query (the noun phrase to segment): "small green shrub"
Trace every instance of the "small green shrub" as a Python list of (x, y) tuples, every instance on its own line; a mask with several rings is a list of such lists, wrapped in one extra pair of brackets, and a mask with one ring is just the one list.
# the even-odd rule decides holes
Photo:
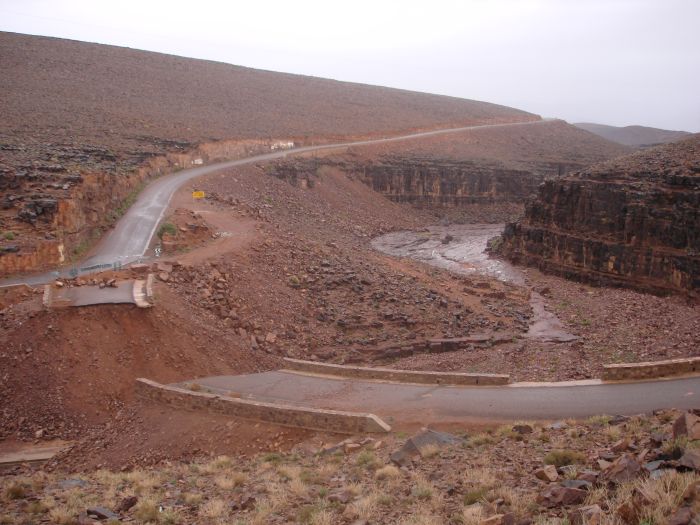
[(364, 450), (359, 453), (356, 460), (356, 464), (361, 467), (368, 469), (375, 469), (378, 465), (377, 459), (375, 455), (372, 451)]
[(161, 240), (165, 234), (172, 235), (176, 235), (177, 229), (175, 225), (169, 222), (165, 222), (159, 227), (158, 232), (158, 236)]
[(4, 233), (4, 238), (7, 240), (14, 240), (16, 236), (14, 232), (10, 231), (8, 231)]

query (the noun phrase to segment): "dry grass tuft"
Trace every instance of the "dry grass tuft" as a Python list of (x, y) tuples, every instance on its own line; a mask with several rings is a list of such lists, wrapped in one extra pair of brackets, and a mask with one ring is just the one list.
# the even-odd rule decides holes
[(568, 465), (585, 463), (587, 458), (583, 453), (573, 450), (561, 449), (559, 450), (553, 450), (546, 455), (543, 460), (545, 464), (556, 465), (554, 466), (560, 467)]
[(375, 477), (380, 480), (396, 478), (401, 476), (401, 472), (396, 466), (392, 465), (387, 465), (375, 471)]
[(228, 513), (228, 505), (226, 501), (217, 498), (208, 501), (199, 508), (199, 516), (213, 520), (217, 520), (225, 517)]
[(140, 499), (134, 509), (134, 517), (141, 522), (146, 523), (157, 522), (159, 515), (159, 506), (157, 501), (153, 498)]

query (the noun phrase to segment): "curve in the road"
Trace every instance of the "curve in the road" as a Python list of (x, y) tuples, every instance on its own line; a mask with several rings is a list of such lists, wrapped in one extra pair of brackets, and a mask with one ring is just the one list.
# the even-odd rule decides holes
[[(182, 185), (195, 178), (229, 168), (273, 160), (304, 153), (358, 146), (381, 144), (439, 135), (455, 133), (477, 129), (538, 125), (552, 120), (543, 118), (543, 120), (498, 124), (487, 124), (435, 130), (385, 138), (302, 147), (298, 148), (223, 162), (177, 172), (156, 179), (143, 190), (135, 202), (107, 235), (101, 240), (92, 256), (80, 265), (84, 267), (118, 263), (125, 265), (138, 260), (146, 254), (152, 239), (173, 195)], [(21, 284), (33, 285), (46, 283), (60, 276), (65, 277), (70, 275), (67, 269), (60, 272), (51, 272), (2, 280), (0, 286), (9, 286)]]
[(599, 414), (626, 415), (638, 414), (666, 408), (690, 409), (700, 406), (700, 377), (693, 377), (639, 382), (619, 383), (589, 382), (585, 384), (578, 383), (536, 384), (489, 387), (451, 387), (343, 379), (284, 371), (277, 371), (248, 375), (207, 377), (194, 380), (200, 387), (228, 396), (232, 392), (251, 399), (337, 410), (370, 412), (393, 423), (419, 424), (453, 423), (480, 420), (541, 420), (565, 418), (583, 418)]

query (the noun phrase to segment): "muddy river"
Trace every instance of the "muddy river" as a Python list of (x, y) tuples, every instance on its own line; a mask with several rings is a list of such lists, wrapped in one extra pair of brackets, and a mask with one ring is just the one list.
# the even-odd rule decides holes
[(505, 261), (489, 257), (486, 251), (488, 240), (500, 234), (503, 229), (503, 224), (466, 224), (464, 225), (432, 226), (421, 230), (393, 232), (373, 239), (372, 246), (378, 251), (393, 256), (410, 258), (463, 275), (476, 274), (485, 275), (530, 288), (530, 305), (533, 311), (532, 322), (526, 335), (532, 338), (552, 342), (574, 341), (577, 337), (567, 332), (559, 319), (545, 308), (545, 298), (529, 287), (525, 274), (517, 267)]

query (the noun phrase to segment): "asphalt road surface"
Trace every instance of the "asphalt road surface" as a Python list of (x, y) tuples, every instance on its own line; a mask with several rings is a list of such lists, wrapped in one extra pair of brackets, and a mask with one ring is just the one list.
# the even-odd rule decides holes
[[(539, 125), (552, 119), (545, 119), (539, 121), (471, 126), (430, 131), (387, 138), (304, 147), (287, 150), (208, 165), (176, 172), (156, 179), (143, 190), (136, 201), (116, 225), (100, 242), (90, 258), (80, 263), (79, 267), (86, 267), (117, 263), (124, 265), (140, 260), (146, 253), (153, 237), (174, 193), (184, 184), (197, 177), (233, 167), (268, 161), (301, 153), (366, 145), (380, 144), (438, 135), (454, 133), (473, 129)], [(64, 269), (45, 273), (0, 280), (0, 287), (21, 284), (36, 285), (45, 283), (60, 277), (68, 277), (70, 269)]]
[(348, 411), (373, 413), (391, 424), (410, 424), (461, 423), (475, 421), (547, 420), (565, 418), (583, 418), (594, 415), (632, 415), (665, 408), (689, 409), (700, 407), (700, 377), (669, 379), (649, 382), (611, 383), (593, 382), (589, 384), (556, 383), (539, 386), (520, 386), (516, 384), (494, 387), (458, 387), (423, 385), (356, 380), (283, 371), (276, 371), (257, 374), (200, 378), (179, 385), (183, 386), (193, 382), (214, 393), (227, 394), (234, 393), (246, 399)]

